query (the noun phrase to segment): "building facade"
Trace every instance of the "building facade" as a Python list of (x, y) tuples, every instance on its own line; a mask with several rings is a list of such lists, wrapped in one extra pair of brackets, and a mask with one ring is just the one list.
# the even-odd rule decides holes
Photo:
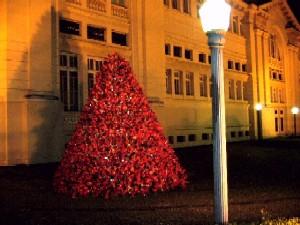
[[(193, 146), (212, 143), (212, 133), (210, 51), (207, 44), (207, 38), (202, 30), (198, 12), (203, 0), (77, 0), (13, 1), (3, 0), (0, 4), (0, 37), (0, 165), (9, 165), (58, 161), (63, 151), (65, 143), (72, 132), (95, 79), (95, 75), (104, 57), (114, 52), (118, 52), (129, 61), (153, 109), (157, 114), (170, 143), (175, 147)], [(248, 4), (241, 0), (228, 0), (232, 7), (230, 28), (226, 35), (224, 51), (225, 88), (227, 135), (228, 141), (239, 141), (257, 138), (260, 131), (263, 138), (292, 135), (294, 131), (294, 120), (290, 110), (294, 106), (300, 107), (300, 67), (300, 26), (285, 0), (276, 0), (260, 5)], [(260, 122), (254, 105), (258, 103), (263, 105)], [(299, 114), (296, 118), (298, 131), (300, 130)]]

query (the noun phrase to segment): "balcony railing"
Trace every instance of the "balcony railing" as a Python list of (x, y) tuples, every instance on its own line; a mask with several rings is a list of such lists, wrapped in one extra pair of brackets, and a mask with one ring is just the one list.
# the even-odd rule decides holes
[(128, 9), (123, 6), (119, 6), (119, 5), (112, 4), (111, 7), (112, 15), (115, 16), (122, 18), (128, 18)]
[(87, 8), (89, 8), (89, 9), (101, 12), (106, 12), (106, 1), (102, 0), (87, 0)]

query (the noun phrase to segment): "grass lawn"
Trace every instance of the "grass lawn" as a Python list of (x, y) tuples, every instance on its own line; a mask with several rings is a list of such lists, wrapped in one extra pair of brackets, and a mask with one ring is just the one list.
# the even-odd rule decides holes
[[(188, 172), (190, 182), (186, 191), (177, 190), (165, 193), (155, 193), (145, 197), (141, 196), (116, 198), (109, 200), (91, 198), (83, 199), (71, 199), (65, 196), (54, 193), (52, 187), (52, 177), (57, 164), (8, 167), (0, 167), (0, 224), (6, 225), (15, 224), (21, 225), (26, 224), (39, 225), (86, 225), (109, 224), (121, 225), (125, 224), (136, 225), (158, 225), (213, 224), (213, 186), (212, 153), (211, 145), (191, 148), (179, 149), (175, 150), (182, 163)], [(228, 144), (229, 211), (230, 222), (240, 223), (245, 222), (260, 222), (262, 218), (293, 217), (300, 217), (300, 139), (290, 139), (266, 140), (260, 143), (256, 142), (242, 142)]]

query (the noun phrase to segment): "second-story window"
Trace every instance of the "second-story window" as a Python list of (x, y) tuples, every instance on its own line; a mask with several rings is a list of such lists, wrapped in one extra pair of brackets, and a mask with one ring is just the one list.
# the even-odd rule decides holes
[(246, 64), (242, 64), (242, 70), (243, 72), (247, 72), (247, 65)]
[(112, 32), (112, 43), (117, 44), (123, 46), (128, 46), (127, 41), (127, 34), (123, 33), (116, 32)]
[(228, 69), (233, 69), (234, 63), (233, 61), (229, 60), (228, 61)]
[(191, 60), (192, 62), (193, 58), (193, 51), (189, 49), (185, 49), (185, 58)]
[(240, 64), (241, 63), (237, 62), (235, 64), (235, 70), (240, 71), (241, 67), (240, 69)]
[(73, 21), (61, 18), (59, 22), (59, 29), (61, 33), (69, 34), (74, 35), (80, 35), (80, 23), (78, 22)]
[(176, 46), (174, 46), (173, 49), (173, 55), (176, 57), (182, 57), (182, 47)]
[(171, 55), (171, 45), (169, 44), (165, 44), (165, 55)]
[(102, 41), (105, 41), (105, 28), (93, 27), (95, 26), (88, 25), (87, 28), (87, 38), (90, 39)]
[(206, 63), (206, 54), (202, 53), (200, 53), (199, 56), (199, 62), (204, 63)]

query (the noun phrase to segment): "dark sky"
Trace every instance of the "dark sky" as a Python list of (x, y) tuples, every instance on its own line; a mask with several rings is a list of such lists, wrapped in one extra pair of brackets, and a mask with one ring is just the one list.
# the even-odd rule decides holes
[[(294, 14), (298, 20), (299, 24), (300, 22), (300, 1), (298, 0), (287, 0), (287, 1), (291, 8), (294, 13)], [(270, 0), (243, 0), (248, 3), (251, 3), (260, 4), (258, 5), (272, 1)]]
[(291, 8), (294, 13), (294, 14), (298, 20), (299, 24), (300, 22), (300, 1), (298, 0), (288, 0), (288, 4), (289, 4)]

